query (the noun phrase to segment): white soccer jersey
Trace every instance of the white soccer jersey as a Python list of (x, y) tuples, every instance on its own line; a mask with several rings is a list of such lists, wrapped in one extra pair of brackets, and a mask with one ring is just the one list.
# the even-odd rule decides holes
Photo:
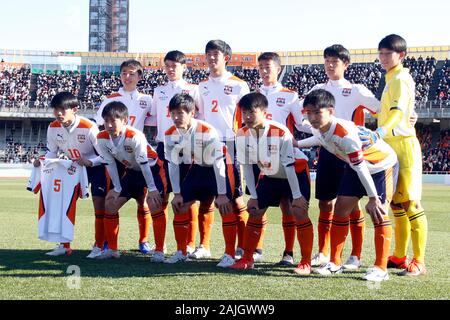
[(83, 158), (91, 161), (94, 166), (101, 164), (101, 159), (98, 155), (96, 150), (97, 142), (98, 127), (91, 121), (86, 118), (80, 116), (76, 116), (73, 125), (68, 128), (63, 127), (58, 121), (53, 121), (49, 126), (47, 132), (47, 147), (48, 151), (45, 158), (56, 158), (58, 151), (61, 151), (72, 160)]
[(165, 157), (170, 163), (177, 164), (195, 164), (203, 166), (213, 166), (217, 159), (223, 159), (224, 155), (222, 142), (217, 131), (212, 126), (205, 122), (200, 120), (192, 119), (192, 125), (186, 133), (181, 133), (174, 125), (167, 130), (165, 134), (165, 141), (164, 145), (165, 149)]
[(288, 178), (284, 168), (295, 163), (295, 159), (303, 159), (307, 161), (309, 159), (298, 148), (294, 148), (292, 142), (293, 136), (287, 127), (274, 121), (266, 120), (263, 131), (259, 138), (254, 136), (248, 127), (241, 128), (237, 133), (236, 139), (237, 159), (241, 165), (257, 164), (263, 174), (276, 178)]
[(136, 171), (141, 171), (141, 165), (148, 163), (152, 166), (156, 163), (157, 159), (156, 151), (149, 145), (144, 134), (140, 131), (132, 127), (127, 125), (124, 130), (116, 145), (107, 131), (102, 131), (97, 135), (98, 143), (98, 149), (101, 157), (106, 164), (111, 164), (115, 163), (115, 159), (123, 164), (128, 169), (132, 169)]
[[(364, 109), (366, 109), (373, 113), (379, 113), (380, 109), (380, 101), (374, 96), (372, 92), (363, 85), (359, 84), (353, 84), (344, 78), (340, 80), (329, 80), (327, 83), (315, 85), (310, 91), (318, 89), (323, 89), (333, 94), (335, 101), (335, 116), (338, 118), (352, 121), (357, 125), (364, 125)], [(300, 103), (303, 109), (303, 99)]]
[(297, 92), (291, 90), (283, 87), (280, 83), (278, 83), (272, 86), (262, 86), (257, 90), (266, 97), (268, 101), (267, 119), (272, 120), (285, 125), (293, 134), (294, 125), (300, 130), (303, 120), (300, 103)]
[(41, 160), (41, 167), (34, 167), (27, 188), (30, 191), (36, 193), (40, 191), (40, 196), (38, 220), (38, 235), (39, 239), (48, 241), (65, 243), (73, 241), (76, 210), (76, 202), (78, 198), (86, 198), (89, 196), (88, 185), (88, 180), (86, 168), (70, 160), (52, 159)]
[(128, 110), (129, 118), (127, 124), (143, 132), (144, 126), (144, 122), (147, 116), (150, 115), (152, 101), (152, 97), (148, 95), (142, 94), (136, 90), (132, 92), (127, 92), (121, 87), (118, 92), (113, 94), (107, 98), (102, 102), (96, 115), (95, 120), (98, 125), (103, 125), (104, 121), (102, 117), (102, 112), (105, 106), (110, 102), (115, 101), (119, 101), (125, 104)]
[(377, 140), (371, 140), (363, 149), (359, 134), (364, 133), (371, 131), (365, 128), (358, 128), (353, 122), (333, 117), (331, 128), (326, 133), (322, 134), (319, 130), (312, 128), (313, 135), (325, 149), (347, 163), (353, 165), (360, 163), (361, 161), (365, 161), (371, 175), (377, 173), (392, 167), (397, 161), (397, 157), (395, 152), (386, 142), (381, 139), (376, 139), (376, 135), (372, 135), (372, 138)]
[(225, 72), (220, 78), (214, 78), (210, 76), (208, 80), (199, 83), (199, 89), (200, 100), (199, 109), (199, 118), (203, 119), (217, 130), (222, 141), (228, 140), (231, 141), (235, 139), (235, 134), (241, 125), (242, 121), (242, 116), (240, 110), (237, 106), (240, 99), (246, 94), (250, 92), (249, 88), (246, 82), (233, 75), (229, 72)]
[[(170, 82), (163, 86), (159, 86), (155, 88), (154, 92), (151, 112), (151, 116), (156, 117), (157, 125), (157, 135), (156, 140), (159, 142), (164, 142), (165, 137), (165, 133), (173, 124), (168, 108), (170, 100), (175, 94), (188, 94), (192, 96), (197, 106), (199, 105), (198, 85), (191, 84), (184, 80), (180, 80), (178, 81)], [(147, 117), (145, 124), (150, 125), (150, 117)]]

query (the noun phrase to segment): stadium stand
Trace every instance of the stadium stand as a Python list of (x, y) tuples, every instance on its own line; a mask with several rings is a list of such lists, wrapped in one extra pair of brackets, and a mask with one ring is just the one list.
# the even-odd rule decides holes
[(31, 75), (30, 67), (26, 66), (19, 68), (6, 66), (0, 69), (0, 107), (11, 107), (13, 106), (18, 107), (22, 107), (26, 106), (29, 100), (30, 93)]
[(439, 83), (436, 91), (437, 99), (440, 101), (445, 101), (447, 106), (450, 106), (450, 62), (447, 58), (443, 67), (439, 72), (440, 76)]

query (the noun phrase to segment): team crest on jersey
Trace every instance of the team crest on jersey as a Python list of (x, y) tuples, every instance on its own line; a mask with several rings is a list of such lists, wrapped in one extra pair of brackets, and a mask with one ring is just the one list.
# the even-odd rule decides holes
[(132, 147), (127, 145), (126, 146), (125, 144), (124, 149), (127, 153), (132, 153), (133, 151)]
[(352, 89), (350, 88), (343, 88), (342, 91), (342, 95), (345, 97), (352, 95), (351, 94)]
[(143, 100), (140, 100), (139, 105), (142, 109), (148, 108), (147, 107), (147, 101)]
[(276, 154), (278, 150), (278, 145), (276, 144), (269, 144), (268, 146), (268, 150), (269, 154)]
[(285, 98), (283, 98), (279, 97), (278, 99), (277, 97), (276, 104), (277, 106), (281, 107), (285, 105)]
[(68, 170), (67, 169), (69, 175), (73, 175), (75, 174), (77, 169), (76, 167), (72, 165), (72, 166), (69, 167)]
[(83, 134), (78, 134), (77, 137), (78, 142), (80, 143), (84, 143), (86, 140), (86, 136)]
[(225, 85), (224, 88), (224, 93), (228, 95), (230, 95), (232, 93), (233, 89), (233, 87), (231, 86)]

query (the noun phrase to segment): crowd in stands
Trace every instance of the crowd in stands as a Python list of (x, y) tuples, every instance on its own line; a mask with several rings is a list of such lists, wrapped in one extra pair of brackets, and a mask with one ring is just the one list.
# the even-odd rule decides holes
[(40, 142), (36, 145), (32, 146), (25, 143), (17, 142), (10, 138), (8, 138), (2, 157), (3, 162), (8, 163), (32, 163), (34, 159), (35, 159), (44, 153), (46, 149), (44, 143)]
[(254, 91), (262, 85), (262, 80), (259, 75), (258, 69), (254, 68), (251, 68), (247, 69), (237, 69), (233, 74), (241, 79), (246, 81), (250, 89), (250, 91)]
[(284, 86), (290, 89), (298, 92), (299, 97), (303, 98), (315, 84), (323, 83), (327, 81), (327, 77), (322, 67), (317, 65), (303, 65), (301, 66), (297, 66), (293, 68), (292, 72), (286, 74), (285, 79), (282, 81)]
[(441, 75), (441, 78), (437, 88), (437, 99), (441, 101), (446, 101), (446, 102), (450, 101), (450, 61), (446, 58), (444, 68), (440, 71)]
[(22, 107), (26, 106), (29, 100), (31, 77), (31, 72), (29, 66), (18, 68), (7, 66), (3, 66), (0, 70), (0, 107), (14, 107), (12, 106)]
[(411, 75), (415, 82), (416, 86), (416, 101), (423, 102), (427, 102), (431, 83), (433, 78), (436, 66), (436, 61), (434, 57), (429, 57), (427, 56), (425, 60), (420, 56), (416, 59), (415, 57), (411, 57), (407, 56), (403, 62), (404, 67), (409, 68)]
[(42, 73), (38, 75), (37, 82), (37, 92), (36, 90), (37, 97), (34, 106), (38, 108), (46, 108), (53, 97), (57, 93), (61, 91), (68, 91), (77, 96), (79, 92), (80, 88), (80, 80), (81, 76), (78, 72), (68, 71), (69, 72), (46, 73)]
[(117, 91), (120, 86), (120, 75), (115, 73), (101, 73), (95, 74), (91, 73), (87, 73), (85, 81), (85, 92), (84, 96), (81, 100), (86, 107), (92, 107), (97, 105), (108, 96), (113, 92)]
[(450, 172), (450, 129), (440, 131), (439, 139), (435, 145), (433, 145), (431, 132), (428, 127), (424, 127), (424, 128), (416, 130), (421, 145), (423, 156), (423, 171), (426, 172)]

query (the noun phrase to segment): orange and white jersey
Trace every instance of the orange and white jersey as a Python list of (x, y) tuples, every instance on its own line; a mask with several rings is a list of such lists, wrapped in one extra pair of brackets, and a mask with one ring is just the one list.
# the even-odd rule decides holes
[(272, 86), (262, 86), (257, 90), (266, 97), (268, 101), (267, 119), (272, 120), (285, 125), (293, 134), (294, 130), (294, 124), (299, 129), (303, 121), (300, 103), (297, 92), (291, 90), (283, 87), (280, 83), (278, 83)]
[(164, 148), (165, 150), (165, 157), (170, 163), (178, 165), (181, 164), (194, 164), (211, 167), (218, 160), (224, 158), (223, 144), (216, 129), (209, 124), (200, 120), (192, 119), (191, 127), (184, 133), (177, 129), (174, 125), (167, 130), (165, 134)]
[(74, 124), (67, 128), (63, 126), (57, 121), (53, 121), (49, 126), (47, 130), (47, 147), (48, 151), (45, 157), (48, 158), (56, 158), (58, 151), (61, 151), (72, 160), (83, 158), (91, 161), (94, 166), (101, 164), (101, 160), (96, 151), (98, 128), (94, 123), (86, 118), (79, 116), (75, 116)]
[(128, 125), (129, 125), (143, 132), (144, 126), (144, 122), (146, 118), (150, 114), (152, 102), (152, 97), (149, 95), (141, 94), (136, 90), (132, 92), (127, 92), (121, 87), (118, 92), (111, 95), (102, 102), (95, 117), (95, 120), (98, 125), (103, 125), (104, 121), (102, 117), (102, 112), (105, 106), (110, 102), (115, 101), (119, 101), (125, 104), (128, 110)]
[[(164, 142), (165, 137), (165, 133), (173, 124), (168, 108), (171, 98), (176, 94), (188, 94), (192, 96), (197, 106), (199, 105), (198, 86), (190, 83), (182, 79), (178, 81), (170, 82), (163, 86), (155, 87), (151, 111), (151, 116), (156, 117), (157, 133), (156, 140), (159, 142)], [(145, 120), (145, 125), (149, 125), (150, 117)]]
[(397, 157), (395, 152), (386, 142), (372, 134), (370, 141), (364, 147), (364, 151), (360, 137), (361, 132), (365, 135), (371, 130), (364, 128), (360, 128), (352, 122), (334, 117), (330, 128), (326, 133), (322, 134), (319, 130), (312, 128), (313, 135), (319, 142), (328, 151), (347, 163), (352, 166), (357, 165), (363, 161), (365, 162), (369, 170), (370, 174), (374, 174), (392, 167), (397, 161)]
[[(379, 113), (380, 109), (380, 101), (374, 96), (372, 92), (363, 85), (359, 84), (353, 84), (344, 78), (339, 80), (329, 80), (327, 83), (315, 85), (310, 91), (318, 89), (323, 89), (333, 94), (335, 101), (335, 116), (338, 118), (352, 121), (357, 125), (364, 125), (364, 109), (366, 109), (373, 113)], [(303, 109), (303, 99), (300, 103)]]
[(222, 141), (226, 140), (231, 141), (235, 139), (235, 132), (241, 127), (242, 121), (242, 117), (238, 103), (241, 98), (246, 94), (250, 92), (249, 88), (246, 82), (226, 71), (220, 78), (214, 78), (210, 76), (208, 80), (199, 83), (199, 118), (206, 121), (217, 130)]
[(245, 165), (249, 165), (257, 164), (263, 174), (276, 178), (287, 178), (285, 168), (295, 164), (296, 160), (302, 159), (308, 161), (307, 156), (297, 148), (294, 148), (292, 142), (293, 136), (287, 127), (274, 121), (266, 120), (264, 128), (260, 132), (259, 137), (254, 136), (251, 129), (244, 127), (238, 130), (236, 137), (236, 143), (237, 159), (240, 164)]
[(38, 239), (54, 242), (62, 242), (64, 243), (73, 241), (76, 210), (76, 202), (78, 198), (87, 198), (89, 195), (87, 171), (85, 167), (79, 165), (71, 160), (52, 159), (41, 160), (41, 166), (33, 168), (31, 177), (28, 183), (27, 189), (35, 193), (40, 191), (40, 195), (38, 219)]
[(157, 161), (157, 153), (148, 143), (144, 134), (140, 131), (132, 127), (127, 125), (124, 130), (124, 131), (117, 139), (113, 139), (107, 131), (102, 131), (97, 135), (98, 145), (98, 150), (103, 160), (106, 164), (111, 164), (115, 163), (115, 159), (123, 164), (125, 168), (137, 171), (141, 171), (141, 165), (144, 165), (148, 163), (152, 167)]

